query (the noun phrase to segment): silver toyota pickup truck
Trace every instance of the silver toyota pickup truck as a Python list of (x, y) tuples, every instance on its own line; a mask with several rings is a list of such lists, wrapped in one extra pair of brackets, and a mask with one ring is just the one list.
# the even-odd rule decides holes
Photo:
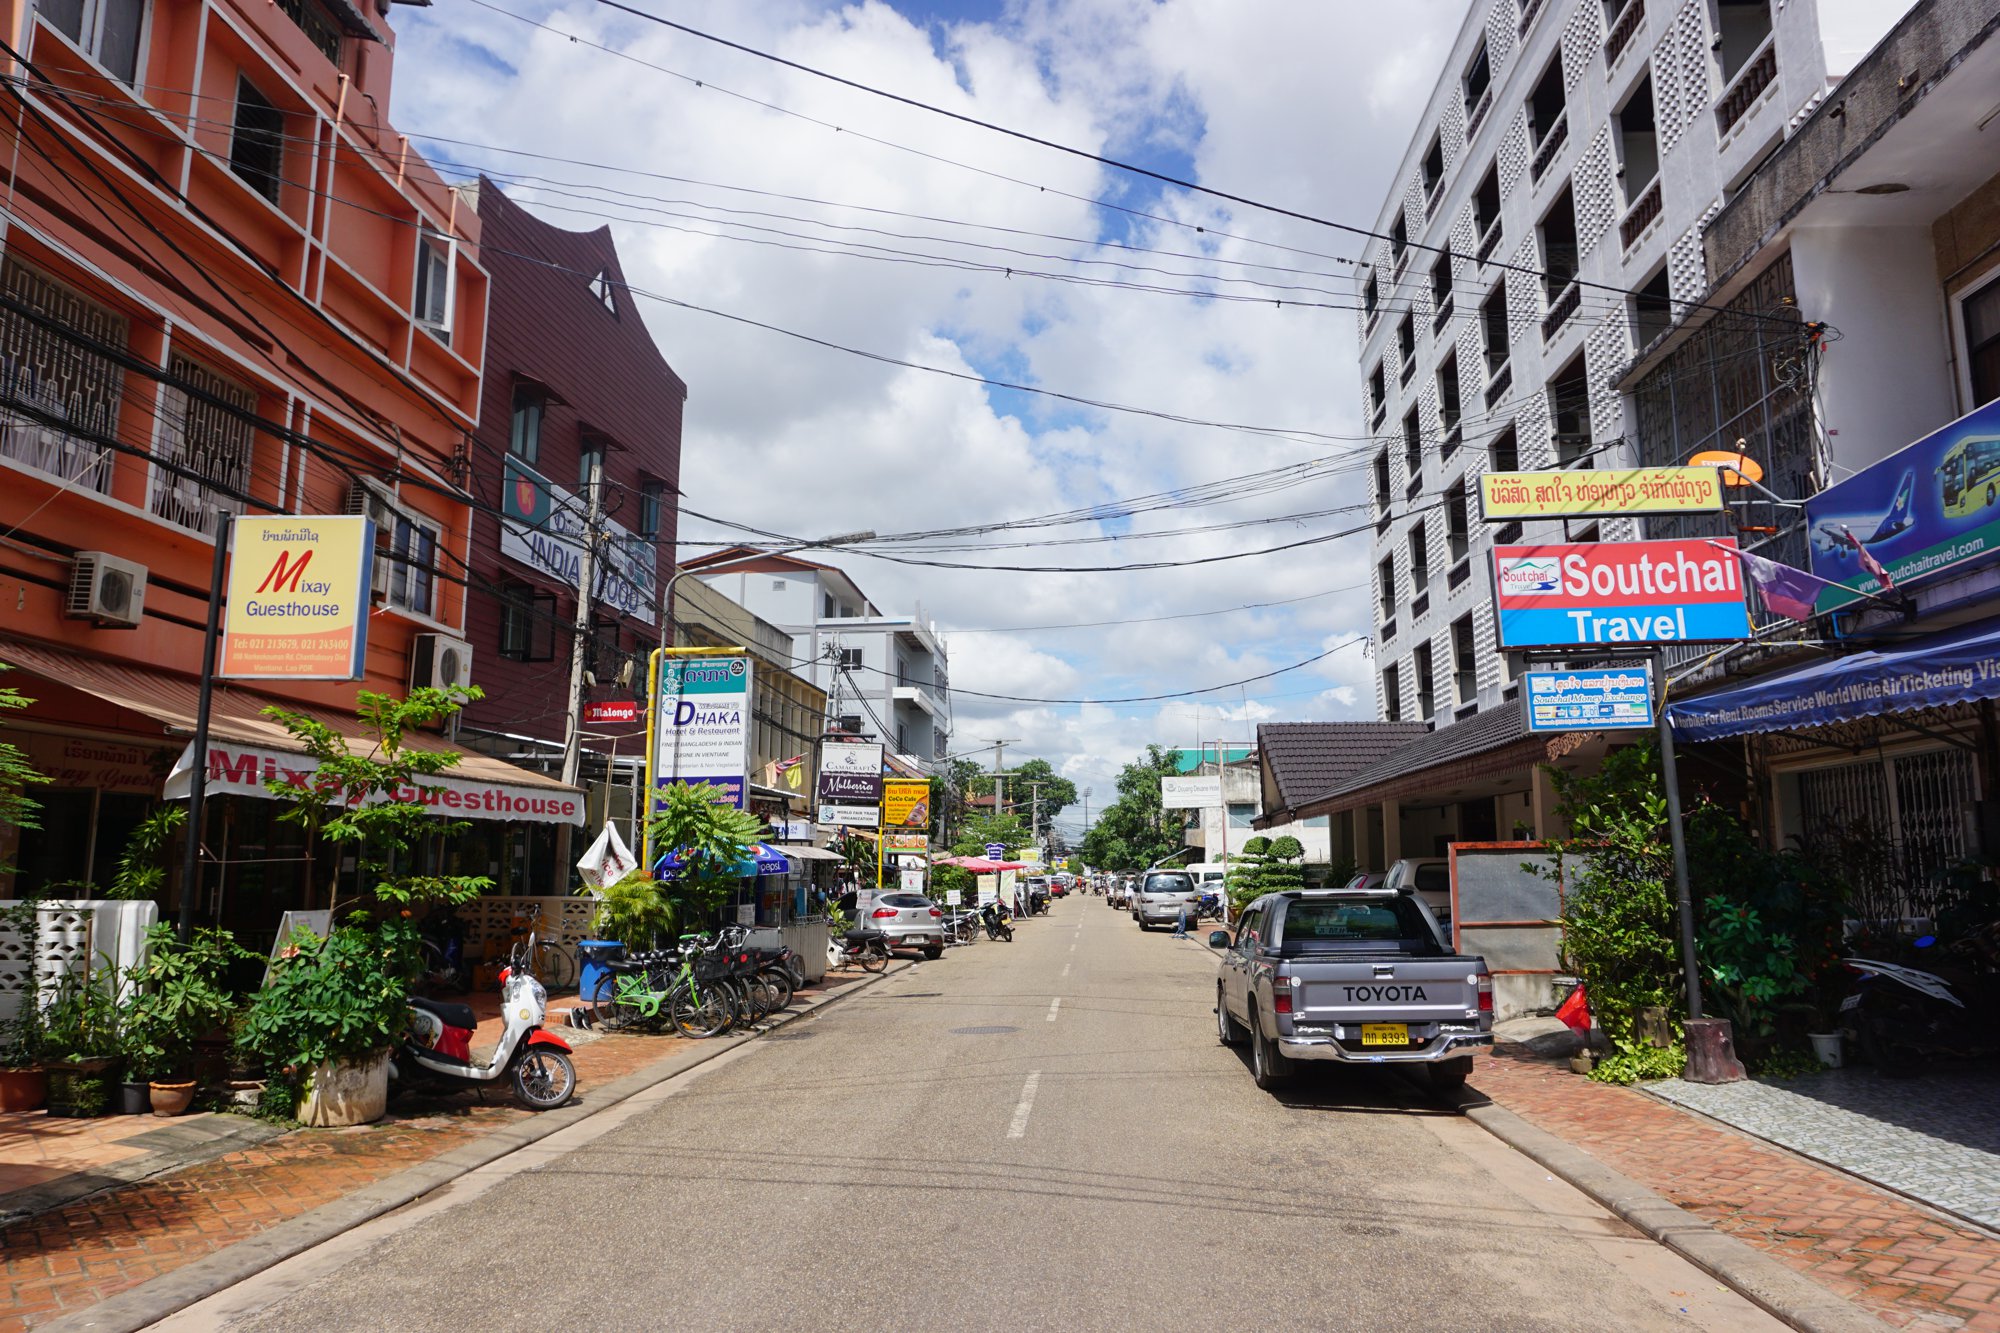
[(1253, 1074), (1259, 1088), (1274, 1088), (1295, 1072), (1297, 1061), (1319, 1060), (1361, 1064), (1425, 1064), (1434, 1088), (1445, 1092), (1461, 1086), (1471, 1071), (1473, 1050), (1492, 1045), (1492, 979), (1482, 958), (1453, 954), (1423, 898), (1410, 891), (1344, 888), (1285, 892), (1259, 898), (1242, 911), (1235, 938), (1220, 930), (1208, 935), (1210, 946), (1222, 951), (1216, 1004), (1219, 1038), (1225, 1045), (1251, 1044)]

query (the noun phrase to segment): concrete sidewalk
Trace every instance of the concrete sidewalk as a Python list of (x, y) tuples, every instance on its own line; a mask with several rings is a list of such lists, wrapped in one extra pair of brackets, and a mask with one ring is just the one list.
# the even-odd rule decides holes
[(1556, 1043), (1506, 1040), (1480, 1061), (1470, 1087), (1493, 1104), (1705, 1224), (1770, 1256), (1820, 1287), (1899, 1328), (2000, 1333), (2000, 1241), (1990, 1232), (1637, 1090), (1602, 1084), (1569, 1072)]
[[(202, 1117), (232, 1131), (213, 1136), (216, 1151), (163, 1167), (164, 1172), (130, 1185), (104, 1176), (104, 1166), (77, 1161), (75, 1171), (46, 1174), (32, 1188), (48, 1192), (52, 1206), (0, 1229), (0, 1333), (22, 1333), (204, 1263), (214, 1267), (230, 1248), (372, 1192), (394, 1191), (398, 1174), (425, 1167), (424, 1189), (453, 1174), (452, 1153), (470, 1160), (505, 1150), (514, 1138), (586, 1116), (746, 1038), (697, 1043), (676, 1037), (563, 1030), (574, 1041), (579, 1091), (571, 1106), (537, 1117), (490, 1093), (484, 1104), (471, 1095), (402, 1104), (383, 1122), (351, 1129), (278, 1131), (231, 1116)], [(91, 1125), (114, 1154), (133, 1137), (118, 1132), (135, 1125), (137, 1137), (191, 1122), (140, 1117), (65, 1123), (32, 1112), (13, 1131), (20, 1137), (34, 1120), (48, 1133), (67, 1133), (73, 1124)], [(854, 973), (830, 973), (822, 985), (802, 990), (792, 1013), (872, 977)], [(568, 1005), (559, 1000), (551, 1005), (551, 1026)], [(31, 1194), (9, 1194), (18, 1208)], [(63, 1197), (66, 1184), (83, 1186)]]

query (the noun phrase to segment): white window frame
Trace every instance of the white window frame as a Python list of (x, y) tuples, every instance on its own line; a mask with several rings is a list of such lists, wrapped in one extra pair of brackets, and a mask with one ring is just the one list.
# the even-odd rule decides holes
[(1971, 359), (1972, 352), (1965, 311), (1966, 304), (1976, 297), (1985, 294), (2000, 283), (2000, 262), (1996, 262), (1977, 278), (1952, 296), (1949, 303), (1954, 355), (1957, 365), (1958, 409), (1960, 416), (1975, 409)]
[[(417, 324), (449, 344), (452, 335), (456, 293), (456, 238), (424, 224), (420, 226), (417, 238), (416, 268), (413, 277), (412, 315)], [(444, 289), (440, 316), (435, 319), (428, 316), (426, 297), (431, 294), (426, 280), (430, 270), (429, 265), (432, 260), (441, 260), (444, 279)]]
[[(390, 528), (387, 555), (378, 555), (378, 561), (387, 560), (388, 577), (383, 599), (388, 609), (433, 621), (438, 620), (440, 574), (438, 569), (439, 555), (443, 548), (443, 531), (441, 525), (402, 509), (397, 509), (395, 524)], [(430, 538), (430, 557), (421, 563), (415, 553), (415, 540), (420, 535)], [(417, 607), (409, 593), (419, 579), (423, 580), (428, 606)]]
[[(72, 39), (94, 63), (120, 82), (133, 87), (143, 82), (146, 57), (149, 48), (152, 6), (149, 0), (133, 0), (141, 7), (141, 12), (132, 79), (128, 80), (104, 64), (101, 54), (107, 10), (120, 0), (81, 0), (81, 17), (78, 36)], [(44, 18), (52, 29), (61, 32), (52, 19)]]

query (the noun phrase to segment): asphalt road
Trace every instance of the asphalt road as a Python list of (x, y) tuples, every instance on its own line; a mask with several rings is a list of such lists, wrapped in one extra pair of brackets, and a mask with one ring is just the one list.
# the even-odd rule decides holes
[(1211, 1012), (1215, 963), (1201, 944), (1145, 933), (1098, 898), (1071, 899), (1018, 928), (1016, 941), (956, 949), (558, 1136), (536, 1149), (171, 1319), (165, 1328), (450, 1330), (666, 1328), (1129, 1329), (1778, 1329), (1777, 1323), (1391, 1072), (1314, 1070), (1281, 1100), (1256, 1091), (1240, 1055), (1217, 1044)]

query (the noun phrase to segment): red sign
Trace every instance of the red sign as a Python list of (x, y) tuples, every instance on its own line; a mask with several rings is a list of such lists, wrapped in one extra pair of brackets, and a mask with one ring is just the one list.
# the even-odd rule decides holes
[(604, 701), (584, 704), (582, 718), (583, 725), (599, 725), (625, 723), (634, 723), (640, 720), (640, 709), (637, 701)]
[(1495, 547), (1492, 556), (1498, 614), (1498, 642), (1502, 648), (1553, 647), (1614, 643), (1715, 642), (1750, 638), (1745, 594), (1733, 538)]

